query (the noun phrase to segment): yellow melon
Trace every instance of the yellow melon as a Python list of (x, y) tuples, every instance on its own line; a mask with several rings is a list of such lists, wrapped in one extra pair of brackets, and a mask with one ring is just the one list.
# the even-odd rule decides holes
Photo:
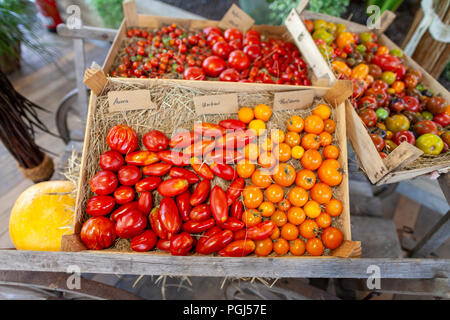
[(70, 194), (74, 189), (73, 183), (66, 181), (48, 181), (36, 184), (25, 190), (17, 199), (11, 212), (9, 223), (9, 231), (11, 239), (16, 249), (23, 250), (52, 251), (59, 251), (61, 246), (61, 239), (63, 235), (73, 233), (73, 224), (75, 200)]

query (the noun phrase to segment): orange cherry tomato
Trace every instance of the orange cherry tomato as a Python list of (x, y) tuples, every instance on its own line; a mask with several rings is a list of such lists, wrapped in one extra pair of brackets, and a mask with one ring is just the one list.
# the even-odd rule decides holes
[(324, 229), (322, 233), (321, 238), (323, 242), (326, 247), (333, 250), (339, 247), (343, 241), (344, 237), (342, 231), (337, 228), (333, 227), (329, 227), (325, 229)]
[(262, 220), (261, 215), (257, 210), (251, 209), (249, 209), (245, 211), (244, 212), (241, 219), (244, 223), (248, 229), (249, 228), (255, 226), (261, 222)]
[(333, 134), (335, 132), (336, 124), (334, 120), (330, 119), (326, 119), (325, 121), (324, 119), (324, 131), (329, 132), (327, 133)]
[(275, 203), (277, 203), (281, 201), (284, 197), (284, 191), (282, 187), (280, 185), (276, 184), (272, 184), (266, 189), (264, 193), (267, 199), (272, 202)]
[(339, 75), (343, 75), (346, 77), (350, 77), (351, 75), (351, 70), (350, 68), (345, 62), (336, 60), (332, 62), (331, 63), (332, 67), (335, 72)]
[(289, 244), (285, 239), (281, 238), (280, 238), (273, 241), (273, 251), (279, 255), (284, 255), (288, 253), (289, 251)]
[(275, 146), (273, 152), (277, 158), (279, 162), (284, 162), (288, 161), (291, 157), (291, 153), (292, 151), (290, 146), (286, 143), (280, 143), (279, 145)]
[(319, 229), (320, 230), (318, 225), (315, 221), (310, 219), (306, 219), (301, 225), (300, 223), (299, 232), (300, 230), (300, 235), (305, 238), (308, 239), (316, 237), (319, 233)]
[(340, 151), (338, 147), (334, 145), (327, 145), (323, 150), (322, 152), (325, 159), (336, 159), (339, 157), (340, 153)]
[(319, 227), (324, 228), (328, 228), (331, 224), (332, 222), (332, 218), (328, 213), (322, 212), (315, 220)]
[(245, 179), (251, 177), (255, 170), (255, 164), (246, 159), (243, 159), (237, 163), (236, 168), (237, 173), (239, 176), (240, 177)]
[(298, 172), (297, 173), (295, 182), (297, 186), (301, 187), (307, 190), (311, 189), (315, 184), (316, 182), (316, 176), (314, 172), (308, 169), (303, 169)]
[(340, 162), (334, 159), (327, 159), (323, 161), (318, 170), (318, 176), (321, 181), (331, 186), (335, 186), (339, 185), (342, 181), (343, 177), (341, 173), (341, 166)]
[(275, 144), (279, 144), (284, 142), (285, 138), (285, 136), (284, 132), (279, 129), (273, 129), (272, 128), (270, 137), (273, 143)]
[(282, 211), (286, 212), (291, 208), (291, 204), (289, 200), (287, 199), (283, 199), (282, 201), (278, 202), (278, 209)]
[(273, 144), (270, 138), (269, 139), (268, 137), (261, 141), (260, 142), (260, 146), (262, 150), (267, 151), (272, 151), (273, 147)]
[(254, 114), (255, 118), (263, 121), (266, 122), (269, 120), (272, 114), (272, 109), (268, 106), (264, 104), (260, 104), (254, 107)]
[(306, 251), (312, 256), (319, 256), (323, 254), (325, 248), (321, 240), (317, 238), (311, 238), (313, 239), (308, 239), (306, 243)]
[(305, 120), (305, 132), (310, 133), (319, 134), (323, 131), (324, 127), (324, 123), (322, 119), (319, 116), (315, 115), (310, 115), (312, 116), (308, 116)]
[(330, 145), (332, 141), (332, 137), (331, 134), (325, 131), (319, 135), (320, 146), (324, 146), (323, 147)]
[(342, 212), (343, 211), (343, 207), (342, 202), (336, 199), (332, 198), (326, 205), (325, 208), (326, 214), (327, 212), (330, 216), (335, 217), (339, 216)]
[(385, 55), (390, 53), (390, 49), (386, 46), (379, 46), (377, 50), (376, 55)]
[(238, 110), (238, 119), (247, 124), (254, 119), (254, 113), (252, 109), (247, 107), (245, 107)]
[(263, 217), (271, 217), (276, 210), (275, 204), (269, 201), (265, 201), (261, 203), (261, 204), (258, 208), (259, 211)]
[(403, 92), (405, 88), (405, 83), (402, 81), (395, 81), (391, 86), (392, 90), (393, 88), (396, 94), (397, 93), (398, 94)]
[(295, 225), (299, 225), (305, 221), (306, 217), (306, 215), (303, 209), (299, 207), (294, 206), (290, 208), (287, 213), (287, 217), (289, 222)]
[(266, 168), (270, 168), (274, 167), (275, 164), (276, 166), (277, 160), (274, 154), (270, 152), (264, 152), (260, 154), (258, 158), (258, 163), (261, 167)]
[(305, 151), (305, 153), (301, 159), (300, 161), (301, 161), (302, 166), (306, 169), (312, 170), (316, 170), (321, 166), (322, 162), (322, 157), (319, 151), (312, 149)]
[(354, 79), (361, 80), (363, 80), (368, 76), (369, 72), (369, 67), (367, 64), (361, 63), (353, 68), (351, 77)]
[(291, 165), (286, 163), (281, 163), (274, 168), (273, 173), (273, 178), (276, 183), (282, 186), (287, 187), (291, 186), (295, 181), (296, 177), (296, 172), (295, 168)]
[(331, 187), (324, 183), (320, 182), (316, 183), (310, 191), (310, 193), (311, 199), (319, 203), (320, 204), (324, 204), (330, 201), (332, 197), (332, 191)]
[(308, 133), (302, 137), (301, 144), (302, 146), (305, 150), (314, 149), (318, 150), (321, 144), (320, 137), (317, 135), (312, 133)]
[(271, 219), (278, 227), (282, 227), (283, 225), (287, 223), (287, 216), (285, 212), (280, 210), (277, 210), (276, 212), (272, 214)]
[(255, 143), (249, 143), (244, 147), (244, 151), (243, 151), (245, 159), (253, 161), (256, 161), (259, 155), (259, 148), (257, 144)]
[(298, 226), (297, 228), (294, 224), (287, 222), (289, 223), (284, 224), (281, 229), (281, 237), (286, 240), (290, 241), (295, 239), (298, 238), (299, 233)]
[(341, 50), (345, 48), (346, 47), (350, 46), (355, 43), (355, 39), (352, 33), (348, 32), (343, 32), (339, 34), (336, 40), (336, 44)]
[(307, 217), (313, 219), (317, 218), (320, 214), (321, 212), (321, 208), (319, 203), (314, 200), (309, 200), (304, 206), (303, 208)]
[(270, 238), (273, 240), (278, 239), (280, 237), (281, 233), (280, 229), (279, 227), (275, 227), (273, 232)]
[(304, 127), (304, 121), (302, 117), (295, 115), (288, 120), (287, 125), (287, 130), (290, 131), (299, 133), (303, 131)]
[(257, 256), (265, 256), (269, 255), (272, 251), (273, 247), (273, 243), (272, 239), (268, 238), (267, 239), (254, 241), (256, 246), (254, 251)]
[(331, 115), (331, 109), (328, 105), (324, 104), (319, 104), (313, 109), (312, 114), (315, 115), (319, 116), (322, 120), (324, 120), (328, 119)]
[(306, 247), (304, 241), (300, 239), (296, 239), (290, 242), (289, 250), (291, 254), (297, 256), (301, 256), (305, 253)]
[(289, 191), (288, 198), (292, 205), (293, 205), (297, 207), (303, 207), (307, 202), (309, 198), (307, 191), (301, 187), (295, 186)]
[(285, 143), (291, 147), (293, 147), (300, 144), (301, 139), (299, 134), (298, 133), (293, 131), (290, 131), (286, 133), (285, 138)]
[(268, 187), (272, 184), (272, 177), (271, 173), (267, 170), (263, 169), (256, 169), (253, 173), (251, 177), (252, 183), (256, 186), (264, 189)]
[(259, 207), (259, 206), (263, 201), (264, 196), (262, 191), (261, 191), (259, 187), (253, 185), (249, 185), (244, 188), (242, 194), (244, 198), (244, 203), (245, 207), (252, 209)]

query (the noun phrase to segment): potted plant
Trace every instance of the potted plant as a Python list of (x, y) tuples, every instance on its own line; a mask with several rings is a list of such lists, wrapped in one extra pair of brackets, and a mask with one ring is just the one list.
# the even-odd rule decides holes
[(35, 8), (33, 3), (28, 0), (0, 0), (0, 70), (6, 74), (11, 72), (20, 66), (20, 45), (24, 44), (43, 57), (50, 52), (39, 43), (39, 38), (36, 31), (38, 24)]

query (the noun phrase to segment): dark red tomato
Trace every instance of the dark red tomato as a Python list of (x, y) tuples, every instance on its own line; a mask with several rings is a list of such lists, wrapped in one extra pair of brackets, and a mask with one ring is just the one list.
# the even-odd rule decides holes
[(164, 180), (164, 181), (160, 183), (158, 187), (158, 191), (162, 196), (167, 197), (174, 197), (179, 195), (186, 191), (189, 187), (189, 183), (187, 179), (177, 178), (172, 178), (170, 179)]
[(377, 99), (378, 105), (378, 107), (382, 107), (385, 106), (385, 105), (388, 100), (388, 96), (385, 90), (374, 88), (373, 87), (366, 90), (365, 95), (366, 96), (368, 95), (373, 96)]
[(126, 125), (116, 125), (109, 130), (106, 140), (111, 149), (119, 152), (122, 154), (126, 154), (133, 151), (137, 148), (138, 144), (138, 138), (136, 133), (133, 129)]
[(381, 152), (384, 148), (385, 146), (385, 142), (383, 138), (380, 135), (376, 134), (372, 134), (374, 133), (370, 134), (369, 134), (377, 150), (377, 151)]
[(367, 127), (371, 127), (375, 125), (377, 121), (377, 117), (376, 112), (372, 109), (367, 108), (359, 111), (359, 115), (361, 119)]
[(152, 151), (156, 152), (164, 150), (168, 148), (169, 141), (167, 137), (160, 131), (156, 130), (152, 130), (145, 134), (143, 138), (143, 143), (146, 148), (150, 151)]
[(408, 96), (404, 96), (403, 99), (405, 105), (405, 109), (409, 111), (416, 112), (420, 111), (421, 107), (420, 106), (419, 101), (416, 97)]
[(440, 96), (434, 96), (427, 100), (427, 102), (426, 107), (428, 111), (430, 111), (433, 115), (437, 115), (445, 112), (446, 108), (446, 99)]
[(243, 52), (248, 56), (251, 61), (253, 61), (260, 57), (261, 57), (261, 49), (259, 45), (255, 44), (251, 44), (244, 47)]
[(94, 176), (90, 181), (90, 183), (91, 191), (97, 194), (98, 195), (108, 195), (114, 192), (118, 185), (118, 180), (115, 174), (110, 171), (101, 171), (94, 175)]
[(385, 81), (381, 80), (377, 80), (372, 83), (371, 88), (378, 90), (385, 91), (389, 88), (389, 86)]
[(250, 60), (244, 52), (240, 50), (236, 50), (232, 52), (231, 52), (228, 58), (228, 63), (230, 67), (235, 69), (239, 71), (241, 71), (248, 68), (250, 64)]
[(219, 163), (213, 162), (210, 166), (211, 171), (217, 176), (225, 180), (227, 180), (231, 181), (237, 178), (238, 177), (237, 173), (235, 169), (229, 165), (225, 163)]
[(167, 232), (172, 233), (177, 233), (181, 228), (181, 223), (182, 223), (178, 208), (174, 199), (169, 197), (165, 197), (160, 201), (159, 218), (162, 225)]
[(211, 191), (210, 198), (210, 203), (211, 211), (215, 220), (216, 220), (218, 224), (222, 224), (223, 223), (227, 220), (228, 216), (228, 209), (227, 196), (225, 192), (220, 186), (216, 185)]
[(124, 239), (128, 239), (133, 237), (139, 234), (144, 230), (147, 225), (147, 219), (140, 210), (134, 209), (120, 215), (117, 220), (115, 227), (116, 232), (117, 236)]
[(119, 204), (125, 204), (130, 202), (134, 200), (135, 194), (134, 190), (131, 186), (120, 186), (115, 190), (114, 195), (115, 201)]
[(202, 221), (196, 221), (190, 220), (184, 223), (182, 227), (182, 230), (189, 233), (194, 234), (198, 234), (210, 229), (211, 228), (215, 226), (215, 222), (214, 218), (210, 218)]
[(232, 28), (230, 28), (224, 31), (224, 36), (225, 40), (230, 41), (238, 39), (242, 39), (243, 35), (241, 31), (238, 29)]
[(168, 233), (167, 231), (161, 223), (159, 209), (157, 208), (153, 208), (148, 218), (151, 226), (151, 228), (157, 235), (160, 239), (168, 239)]
[(225, 120), (221, 120), (219, 123), (220, 126), (228, 130), (245, 130), (246, 128), (246, 124), (243, 122), (239, 120), (235, 119), (227, 119)]
[(176, 197), (175, 202), (176, 200), (177, 207), (181, 217), (184, 222), (189, 220), (189, 214), (192, 208), (190, 204), (190, 202), (191, 194), (189, 190), (186, 190), (186, 191)]
[(186, 179), (190, 185), (198, 182), (200, 181), (200, 178), (193, 172), (189, 170), (183, 168), (177, 167), (175, 167), (170, 170), (169, 175), (172, 178), (179, 178)]
[(186, 232), (181, 232), (183, 233), (178, 234), (173, 237), (172, 238), (170, 242), (170, 253), (173, 255), (180, 256), (187, 255), (192, 249), (194, 245), (195, 241), (190, 234)]
[(206, 78), (205, 72), (204, 72), (202, 68), (195, 66), (191, 66), (186, 69), (183, 74), (183, 79), (188, 80), (205, 80)]
[(190, 145), (199, 140), (201, 136), (199, 134), (192, 132), (181, 132), (172, 137), (169, 142), (169, 146), (172, 148), (184, 148)]
[(109, 196), (93, 196), (88, 200), (86, 210), (87, 213), (92, 216), (97, 216), (106, 215), (110, 213), (114, 208), (115, 204), (115, 201), (113, 197)]
[(388, 54), (386, 54), (382, 55), (374, 55), (370, 62), (377, 65), (381, 67), (383, 71), (396, 71), (400, 64), (401, 64), (399, 59), (395, 56)]
[(395, 144), (399, 145), (403, 142), (405, 141), (413, 145), (415, 144), (415, 137), (413, 133), (411, 131), (407, 130), (401, 130), (394, 133), (392, 140)]
[(122, 205), (117, 209), (113, 211), (113, 212), (110, 217), (113, 221), (117, 221), (118, 217), (123, 214), (127, 212), (138, 208), (138, 201), (132, 201), (132, 202)]
[(138, 235), (133, 237), (131, 241), (131, 248), (133, 251), (140, 252), (146, 252), (154, 248), (156, 244), (157, 240), (157, 236), (155, 232), (151, 230), (145, 230), (144, 232)]
[(224, 229), (233, 231), (237, 231), (243, 229), (245, 226), (244, 222), (239, 219), (235, 217), (231, 216), (223, 223), (218, 224), (218, 226)]
[[(235, 200), (232, 204), (230, 208), (230, 218), (233, 217), (239, 220), (241, 220), (244, 211), (244, 207), (241, 201), (239, 200)], [(228, 218), (227, 220), (229, 220)]]
[(399, 81), (403, 79), (406, 73), (406, 65), (402, 64), (400, 64), (394, 72), (396, 75), (396, 80), (400, 80)]
[(245, 184), (245, 180), (242, 178), (238, 178), (232, 182), (228, 188), (226, 192), (227, 198), (227, 202), (229, 206), (236, 200), (238, 199), (242, 192), (244, 188)]
[(140, 195), (138, 200), (138, 204), (137, 207), (144, 215), (148, 216), (152, 208), (153, 202), (152, 196), (151, 192), (147, 191), (143, 191)]
[(175, 166), (186, 166), (191, 164), (191, 157), (188, 155), (181, 152), (178, 152), (170, 150), (166, 150), (158, 152), (158, 155), (159, 159), (165, 162)]
[(196, 248), (196, 252), (202, 254), (211, 254), (217, 252), (222, 249), (228, 244), (232, 242), (234, 237), (233, 232), (229, 230), (222, 230), (217, 227), (213, 227), (204, 234), (198, 241)]
[(170, 240), (167, 240), (159, 239), (157, 243), (156, 244), (156, 248), (163, 251), (169, 251), (170, 249)]
[(203, 221), (211, 217), (211, 213), (210, 206), (207, 204), (202, 204), (198, 205), (193, 208), (192, 209), (189, 214), (190, 219), (194, 221)]
[(232, 68), (227, 68), (229, 69), (226, 69), (220, 73), (219, 78), (220, 81), (237, 82), (241, 79), (241, 75), (240, 74), (237, 70)]
[(142, 175), (140, 170), (137, 166), (133, 165), (127, 165), (122, 167), (121, 167), (118, 172), (118, 178), (121, 184), (123, 185), (130, 186), (134, 185), (141, 179)]
[(394, 97), (390, 102), (389, 108), (394, 112), (396, 112), (398, 113), (404, 110), (406, 106), (404, 101), (403, 99), (398, 97)]
[(193, 206), (196, 206), (206, 201), (208, 197), (210, 190), (211, 185), (210, 180), (206, 179), (204, 179), (196, 186), (190, 200), (190, 204)]
[(155, 163), (150, 165), (149, 165), (142, 168), (142, 171), (144, 175), (153, 176), (162, 176), (168, 173), (172, 167), (172, 165), (167, 163)]
[(113, 150), (109, 150), (104, 153), (100, 156), (99, 164), (102, 169), (102, 170), (106, 170), (114, 172), (117, 172), (119, 168), (125, 164), (125, 162), (122, 155), (118, 152)]
[(227, 59), (229, 55), (233, 50), (233, 47), (226, 42), (225, 41), (221, 41), (215, 43), (212, 48), (212, 51), (214, 55), (218, 56), (223, 59)]
[(82, 241), (88, 249), (95, 250), (100, 250), (111, 246), (116, 238), (116, 234), (113, 222), (109, 219), (103, 216), (99, 216), (97, 217), (92, 217), (85, 222), (82, 227), (80, 236)]
[(436, 135), (438, 135), (438, 129), (436, 125), (433, 121), (429, 120), (424, 120), (417, 122), (413, 127), (413, 131), (415, 132), (417, 136), (420, 136), (426, 133), (432, 133)]
[(210, 56), (203, 61), (202, 66), (203, 70), (205, 74), (211, 77), (218, 77), (221, 72), (226, 69), (226, 62), (221, 58), (217, 56)]
[(377, 109), (378, 105), (378, 101), (377, 101), (376, 97), (372, 96), (365, 96), (358, 100), (358, 108), (363, 109), (361, 108), (366, 108)]
[(383, 70), (379, 66), (374, 64), (370, 64), (369, 67), (369, 73), (373, 78), (377, 80), (377, 79), (381, 78)]
[(434, 115), (433, 121), (444, 127), (448, 126), (450, 123), (450, 115), (449, 115), (445, 113), (442, 113), (435, 116)]

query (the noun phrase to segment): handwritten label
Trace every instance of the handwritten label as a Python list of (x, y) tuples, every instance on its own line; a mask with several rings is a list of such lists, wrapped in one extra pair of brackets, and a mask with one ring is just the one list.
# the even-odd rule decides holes
[(196, 112), (198, 115), (211, 114), (223, 114), (238, 113), (238, 99), (237, 94), (233, 93), (232, 94), (212, 95), (198, 96), (193, 98), (194, 103)]
[(151, 100), (150, 95), (150, 90), (130, 90), (126, 91), (112, 91), (108, 92), (109, 112), (125, 111), (129, 110), (152, 109), (157, 107)]
[(274, 102), (273, 109), (274, 111), (296, 109), (300, 109), (310, 107), (313, 102), (315, 94), (313, 90), (301, 90), (297, 91), (277, 92), (274, 95)]
[(219, 28), (225, 29), (230, 28), (234, 28), (239, 29), (244, 32), (251, 28), (255, 21), (235, 4), (233, 4), (227, 12), (219, 23)]

